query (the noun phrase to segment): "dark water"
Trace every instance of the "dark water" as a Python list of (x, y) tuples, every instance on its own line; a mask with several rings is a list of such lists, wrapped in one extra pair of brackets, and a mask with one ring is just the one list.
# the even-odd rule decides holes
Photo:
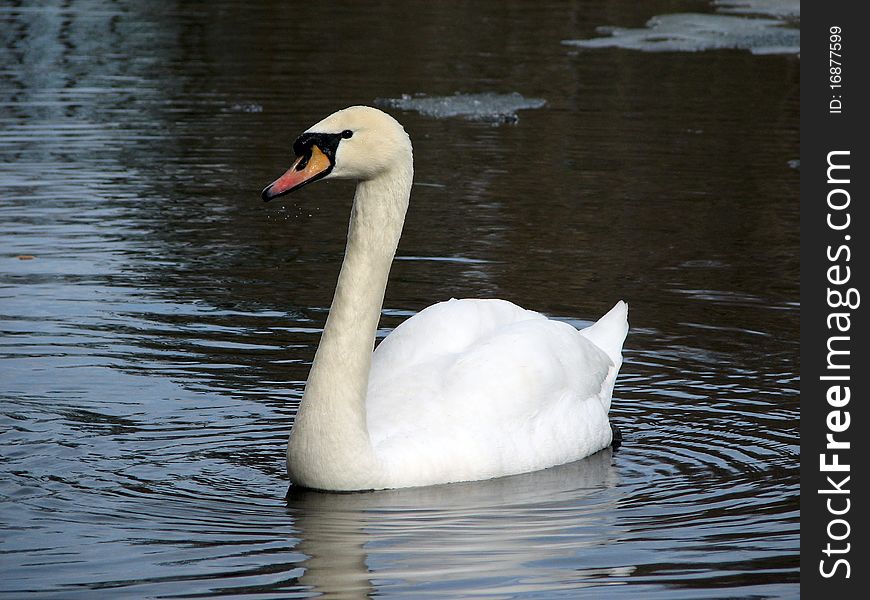
[[(333, 3), (223, 2), (12, 2), (0, 6), (0, 403), (0, 526), (0, 594), (5, 598), (365, 597), (704, 598), (794, 597), (798, 595), (798, 170), (799, 58), (734, 50), (653, 53), (568, 47), (561, 40), (595, 37), (597, 25), (640, 26), (654, 14), (710, 11), (706, 2), (400, 2), (342, 8)], [(331, 298), (343, 247), (352, 183), (320, 184), (278, 204), (263, 205), (258, 192), (287, 166), (293, 137), (336, 108), (407, 94), (450, 95), (457, 93), (517, 93), (548, 102), (503, 125), (394, 110), (414, 139), (417, 174), (411, 209), (386, 298), (382, 333), (432, 302), (454, 297), (500, 297), (584, 326), (622, 297), (631, 303), (631, 330), (611, 414), (626, 436), (624, 446), (575, 464), (515, 478), (434, 488), (353, 495), (285, 494), (284, 445)]]

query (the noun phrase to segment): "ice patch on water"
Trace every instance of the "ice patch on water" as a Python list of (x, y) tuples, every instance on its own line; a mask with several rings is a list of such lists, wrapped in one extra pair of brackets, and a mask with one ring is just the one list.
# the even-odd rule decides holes
[[(756, 54), (798, 54), (800, 50), (800, 30), (788, 24), (798, 24), (800, 13), (799, 2), (795, 0), (717, 0), (714, 4), (719, 11), (732, 14), (707, 14), (685, 13), (654, 16), (649, 20), (644, 28), (598, 27), (597, 32), (610, 36), (584, 40), (565, 40), (562, 44), (586, 48), (617, 47), (651, 52), (662, 51), (676, 51), (693, 52), (718, 49), (744, 49)], [(776, 18), (752, 18), (738, 15), (768, 15)]]
[(733, 14), (739, 14), (764, 15), (774, 17), (779, 19), (798, 20), (800, 16), (800, 4), (799, 0), (714, 0), (713, 4), (719, 12)]
[(471, 94), (456, 94), (452, 96), (432, 96), (403, 94), (401, 98), (381, 98), (374, 100), (377, 105), (409, 111), (415, 111), (423, 115), (441, 119), (456, 117), (477, 121), (496, 123), (514, 123), (518, 121), (517, 111), (544, 107), (547, 101), (537, 98), (527, 98), (516, 92), (506, 94), (487, 93)]

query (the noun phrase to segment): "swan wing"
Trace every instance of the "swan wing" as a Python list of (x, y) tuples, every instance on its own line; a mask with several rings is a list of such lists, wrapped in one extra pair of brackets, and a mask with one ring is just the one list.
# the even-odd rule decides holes
[(555, 321), (502, 300), (453, 300), (433, 305), (401, 324), (379, 346), (373, 356), (366, 408), (370, 438), (387, 471), (407, 485), (425, 485), (430, 483), (486, 478), (534, 470), (576, 460), (607, 446), (612, 438), (607, 413), (618, 366), (612, 354), (621, 362), (621, 347), (627, 326), (624, 309), (614, 308), (586, 336), (567, 323)]

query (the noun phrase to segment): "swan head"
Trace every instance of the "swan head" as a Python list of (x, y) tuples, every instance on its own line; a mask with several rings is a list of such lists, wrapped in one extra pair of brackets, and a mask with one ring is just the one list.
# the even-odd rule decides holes
[(266, 201), (294, 191), (312, 182), (323, 179), (344, 179), (367, 180), (373, 179), (401, 165), (411, 165), (411, 142), (403, 127), (393, 117), (375, 108), (364, 106), (354, 106), (336, 112), (311, 127), (299, 136), (292, 146), (296, 157), (290, 168), (280, 177), (263, 190), (262, 198)]

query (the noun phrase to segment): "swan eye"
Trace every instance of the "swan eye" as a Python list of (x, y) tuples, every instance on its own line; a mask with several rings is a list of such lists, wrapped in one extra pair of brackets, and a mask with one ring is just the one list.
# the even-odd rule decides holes
[(342, 131), (341, 136), (343, 139), (347, 139), (352, 137), (353, 135), (353, 131), (348, 129), (349, 130), (346, 130)]

